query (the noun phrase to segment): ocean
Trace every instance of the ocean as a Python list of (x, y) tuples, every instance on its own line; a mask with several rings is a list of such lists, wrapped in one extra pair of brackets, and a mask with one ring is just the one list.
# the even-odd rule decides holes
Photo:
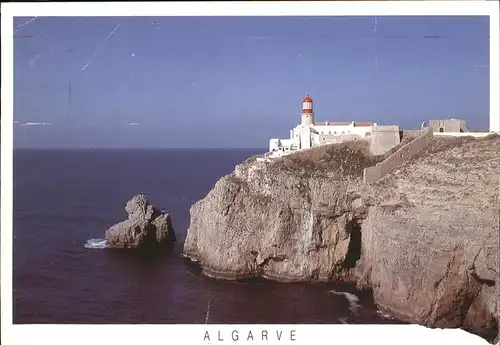
[[(90, 150), (14, 150), (14, 230), (13, 287), (14, 323), (85, 324), (111, 324), (212, 323), (235, 324), (258, 323), (272, 324), (305, 323), (400, 323), (378, 311), (369, 293), (356, 291), (353, 286), (333, 284), (283, 284), (259, 280), (240, 282), (219, 281), (203, 276), (198, 267), (182, 257), (182, 249), (189, 223), (189, 210), (191, 205), (206, 195), (220, 177), (232, 171), (235, 165), (264, 150), (241, 149), (197, 150)], [(101, 248), (99, 244), (109, 226), (126, 219), (125, 204), (130, 198), (139, 193), (147, 195), (150, 203), (171, 213), (173, 224), (178, 240), (172, 251), (163, 253), (149, 253)]]

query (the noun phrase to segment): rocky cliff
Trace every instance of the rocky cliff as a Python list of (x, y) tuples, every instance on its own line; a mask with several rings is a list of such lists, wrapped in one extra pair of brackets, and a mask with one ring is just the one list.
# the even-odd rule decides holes
[(236, 279), (258, 276), (279, 281), (323, 281), (356, 282), (360, 288), (371, 289), (378, 306), (405, 320), (435, 327), (464, 327), (490, 339), (498, 335), (498, 290), (500, 136), (492, 136), (485, 139), (434, 139), (426, 153), (402, 166), (375, 184), (365, 185), (362, 181), (363, 168), (373, 165), (383, 157), (371, 157), (368, 148), (361, 142), (322, 147), (290, 155), (270, 163), (251, 159), (236, 167), (233, 173), (220, 179), (206, 197), (191, 207), (191, 221), (184, 248), (185, 255), (200, 264), (206, 274), (217, 278)]

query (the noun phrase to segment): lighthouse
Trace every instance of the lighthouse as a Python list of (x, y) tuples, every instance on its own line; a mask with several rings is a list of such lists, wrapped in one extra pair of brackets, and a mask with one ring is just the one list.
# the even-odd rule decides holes
[(308, 93), (302, 100), (301, 105), (301, 120), (299, 124), (290, 130), (290, 134), (289, 138), (271, 138), (269, 144), (269, 151), (262, 157), (256, 158), (266, 161), (271, 158), (276, 158), (297, 151), (329, 144), (337, 144), (359, 140), (369, 143), (371, 153), (375, 155), (383, 154), (400, 144), (400, 130), (399, 126), (379, 126), (375, 123), (369, 122), (359, 122), (355, 121), (343, 122), (322, 121), (316, 122), (313, 101)]
[(309, 95), (308, 93), (304, 99), (303, 99), (302, 103), (301, 120), (301, 124), (304, 125), (314, 125), (314, 116), (313, 105), (313, 101)]

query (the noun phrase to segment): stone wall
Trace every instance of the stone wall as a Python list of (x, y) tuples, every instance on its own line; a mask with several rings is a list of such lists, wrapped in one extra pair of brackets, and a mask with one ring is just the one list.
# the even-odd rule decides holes
[(427, 128), (423, 133), (423, 134), (413, 140), (400, 148), (393, 154), (381, 162), (372, 167), (366, 168), (364, 170), (364, 179), (365, 183), (372, 183), (382, 178), (400, 166), (405, 162), (411, 159), (420, 153), (428, 147), (433, 137), (433, 131)]

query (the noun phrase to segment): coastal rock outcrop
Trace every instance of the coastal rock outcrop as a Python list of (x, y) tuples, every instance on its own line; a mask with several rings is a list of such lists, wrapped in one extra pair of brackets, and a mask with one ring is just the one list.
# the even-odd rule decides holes
[(157, 210), (154, 206), (150, 205), (146, 196), (142, 195), (136, 195), (126, 203), (125, 210), (128, 214), (128, 219), (112, 226), (106, 232), (106, 241), (109, 248), (139, 248), (168, 245), (176, 240), (174, 231), (172, 227), (170, 214)]
[(344, 267), (352, 262), (352, 255), (348, 255), (351, 233), (357, 231), (358, 222), (365, 216), (366, 208), (358, 187), (358, 181), (362, 174), (362, 168), (371, 162), (365, 152), (368, 148), (361, 141), (356, 149), (345, 145), (334, 146), (324, 152), (324, 162), (316, 164), (321, 158), (305, 156), (305, 152), (292, 155), (269, 164), (253, 161), (237, 166), (235, 172), (222, 178), (208, 195), (191, 207), (191, 222), (184, 248), (185, 254), (195, 260), (199, 260), (205, 273), (215, 277), (234, 279), (260, 276), (281, 281), (299, 281), (340, 279), (345, 272)]
[(397, 169), (377, 183), (364, 185), (362, 177), (363, 168), (375, 164), (380, 157), (372, 157), (362, 142), (327, 146), (293, 154), (269, 163), (250, 159), (236, 167), (234, 172), (220, 179), (206, 197), (191, 207), (191, 221), (184, 247), (184, 255), (200, 263), (204, 273), (215, 278), (232, 279), (259, 277), (281, 281), (328, 281), (357, 283), (358, 287), (372, 290), (375, 301), (380, 307), (403, 320), (433, 327), (462, 327), (490, 339), (498, 336), (499, 264), (499, 198), (500, 136), (493, 136), (487, 139), (453, 140), (435, 138), (426, 152)]

